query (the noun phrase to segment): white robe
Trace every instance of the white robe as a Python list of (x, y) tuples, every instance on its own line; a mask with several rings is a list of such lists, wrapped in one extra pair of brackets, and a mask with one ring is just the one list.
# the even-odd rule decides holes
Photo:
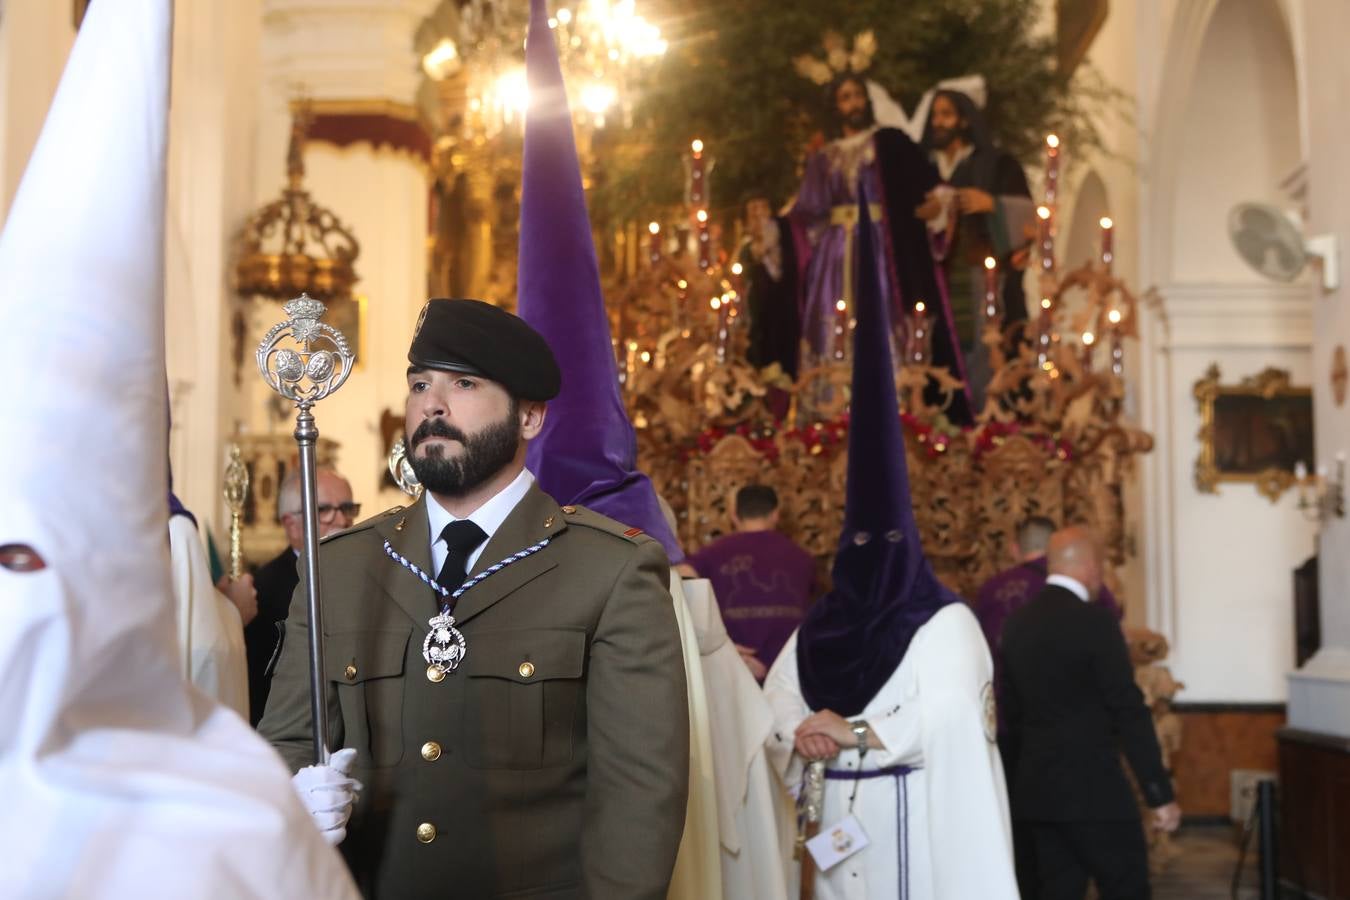
[(706, 579), (686, 580), (683, 587), (698, 642), (712, 728), (712, 749), (716, 778), (723, 896), (729, 900), (785, 900), (788, 896), (788, 872), (793, 836), (790, 800), (770, 767), (764, 745), (773, 728), (773, 714), (763, 694), (727, 634), (710, 582)]
[(247, 719), (249, 714), (246, 652), (241, 618), (233, 603), (217, 591), (210, 577), (209, 564), (194, 523), (183, 515), (173, 515), (169, 520), (171, 569), (180, 649), (185, 677), (200, 690)]
[(680, 575), (671, 569), (670, 591), (680, 633), (686, 677), (690, 723), (690, 777), (685, 827), (667, 896), (669, 900), (723, 900), (719, 861), (719, 831), (712, 729), (709, 713), (709, 697), (700, 660), (698, 642), (683, 591)]
[[(947, 900), (1016, 898), (1007, 797), (994, 731), (991, 657), (975, 617), (964, 604), (952, 604), (939, 612), (917, 631), (901, 664), (861, 714), (886, 748), (869, 750), (861, 764), (864, 771), (902, 765), (916, 768), (900, 783), (893, 777), (827, 781), (821, 827), (827, 829), (848, 815), (849, 796), (858, 787), (853, 810), (871, 844), (815, 878), (818, 900), (882, 900), (888, 898)], [(768, 746), (771, 758), (789, 786), (799, 784), (805, 763), (793, 750), (795, 728), (811, 713), (801, 694), (797, 664), (797, 634), (793, 634), (769, 673), (765, 687), (776, 721)], [(849, 748), (828, 763), (831, 770), (858, 770), (858, 751)], [(901, 827), (906, 835), (906, 871), (899, 866)]]

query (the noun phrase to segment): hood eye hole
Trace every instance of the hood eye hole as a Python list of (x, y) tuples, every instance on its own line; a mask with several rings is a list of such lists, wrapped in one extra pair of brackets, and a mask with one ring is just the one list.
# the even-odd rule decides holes
[(12, 572), (21, 573), (30, 573), (46, 569), (46, 563), (40, 554), (29, 545), (16, 543), (0, 545), (0, 566)]

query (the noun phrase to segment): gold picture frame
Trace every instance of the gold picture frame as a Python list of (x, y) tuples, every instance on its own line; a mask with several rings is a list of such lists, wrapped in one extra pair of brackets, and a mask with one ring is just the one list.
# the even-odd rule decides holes
[(1259, 493), (1274, 502), (1297, 483), (1295, 468), (1299, 462), (1314, 468), (1313, 412), (1311, 388), (1293, 386), (1289, 372), (1271, 367), (1234, 385), (1222, 385), (1219, 366), (1214, 363), (1192, 389), (1201, 416), (1200, 451), (1194, 470), (1196, 488), (1203, 493), (1217, 493), (1220, 482), (1254, 483)]

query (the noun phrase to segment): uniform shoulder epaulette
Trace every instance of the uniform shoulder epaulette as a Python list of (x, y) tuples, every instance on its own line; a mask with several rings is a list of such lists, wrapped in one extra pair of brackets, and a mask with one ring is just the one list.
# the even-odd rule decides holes
[(635, 544), (651, 539), (639, 528), (629, 526), (587, 508), (573, 505), (565, 505), (560, 508), (566, 518), (568, 525), (585, 527), (611, 534)]
[(403, 505), (397, 505), (344, 529), (330, 534), (320, 539), (320, 544), (325, 543), (340, 537), (359, 532), (372, 527), (381, 521), (405, 509)]

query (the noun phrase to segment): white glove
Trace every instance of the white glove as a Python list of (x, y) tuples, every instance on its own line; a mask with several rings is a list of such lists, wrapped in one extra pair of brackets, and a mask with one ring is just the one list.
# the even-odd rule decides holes
[(332, 754), (328, 765), (307, 766), (299, 770), (292, 778), (293, 787), (327, 842), (334, 847), (346, 837), (346, 825), (350, 817), (355, 798), (363, 786), (349, 775), (356, 756), (356, 749), (346, 748)]

